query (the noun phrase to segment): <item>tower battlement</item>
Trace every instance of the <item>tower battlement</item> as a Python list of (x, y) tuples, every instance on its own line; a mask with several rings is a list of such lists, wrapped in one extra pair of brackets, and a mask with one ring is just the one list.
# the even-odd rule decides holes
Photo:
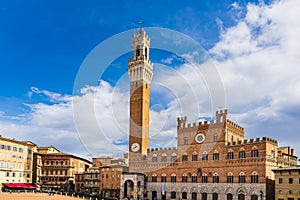
[(240, 140), (232, 142), (228, 142), (227, 146), (245, 145), (246, 144), (262, 143), (263, 143), (267, 142), (272, 143), (277, 145), (278, 144), (277, 140), (267, 137), (264, 137), (260, 138), (255, 138)]
[(227, 119), (226, 121), (228, 126), (229, 125), (230, 125), (237, 129), (241, 131), (244, 131), (244, 128), (235, 123), (230, 120)]
[(204, 126), (217, 124), (222, 123), (229, 121), (233, 125), (239, 128), (243, 129), (243, 128), (239, 126), (228, 120), (227, 119), (228, 111), (229, 110), (226, 109), (222, 110), (216, 111), (216, 120), (208, 120), (201, 122), (187, 123), (187, 116), (183, 117), (178, 117), (177, 120), (177, 129), (182, 129), (184, 128), (197, 127), (195, 126), (199, 127)]

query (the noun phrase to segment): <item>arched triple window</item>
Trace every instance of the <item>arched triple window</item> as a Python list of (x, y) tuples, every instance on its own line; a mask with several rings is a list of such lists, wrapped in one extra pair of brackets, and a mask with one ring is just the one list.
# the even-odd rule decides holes
[(207, 183), (207, 179), (208, 181), (207, 176), (207, 175), (208, 174), (204, 173), (202, 175), (202, 183)]
[(251, 151), (251, 157), (258, 157), (258, 151), (257, 147), (253, 147), (253, 149)]
[(152, 156), (152, 162), (157, 162), (157, 156), (158, 155), (154, 154)]
[(154, 174), (152, 176), (152, 182), (157, 182), (157, 176), (158, 175)]
[(219, 153), (216, 149), (213, 154), (213, 160), (219, 160)]
[(208, 154), (205, 150), (202, 154), (202, 159), (203, 161), (207, 161), (208, 159)]
[(167, 162), (167, 155), (164, 153), (162, 156), (162, 162)]
[(227, 154), (227, 159), (230, 160), (234, 159), (234, 152), (230, 149)]
[(177, 158), (177, 156), (174, 152), (171, 157), (171, 162), (176, 162)]
[(197, 183), (198, 181), (197, 182), (198, 178), (196, 173), (195, 172), (192, 176), (192, 183)]
[(174, 172), (171, 176), (171, 181), (172, 183), (176, 183), (176, 174)]
[(219, 175), (216, 173), (214, 173), (213, 176), (213, 183), (219, 183)]
[(245, 176), (244, 172), (240, 172), (239, 175), (239, 183), (245, 183)]
[(227, 183), (233, 183), (233, 173), (231, 172), (230, 171), (227, 175)]
[(246, 158), (246, 153), (244, 149), (242, 148), (239, 152), (239, 158), (241, 159)]
[(188, 162), (188, 157), (187, 153), (184, 153), (182, 157), (182, 162)]
[(258, 176), (257, 172), (253, 171), (255, 172), (252, 172), (251, 177), (251, 183), (258, 183)]
[(192, 159), (192, 161), (198, 161), (198, 157), (197, 152), (193, 152)]
[(187, 175), (184, 173), (182, 176), (182, 182), (185, 183), (187, 182)]
[(161, 182), (166, 182), (166, 174), (164, 172), (161, 176)]

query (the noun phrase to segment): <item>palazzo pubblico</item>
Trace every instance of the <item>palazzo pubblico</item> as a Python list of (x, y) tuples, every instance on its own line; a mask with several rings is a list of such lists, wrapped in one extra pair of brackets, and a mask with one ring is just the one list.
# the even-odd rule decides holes
[(177, 119), (177, 148), (149, 148), (149, 130), (150, 84), (153, 74), (153, 66), (149, 58), (150, 38), (142, 27), (132, 38), (132, 57), (128, 62), (128, 72), (130, 79), (130, 119), (129, 142), (129, 173), (123, 173), (121, 188), (121, 197), (127, 197), (133, 199), (141, 199), (148, 198), (153, 200), (160, 199), (169, 199), (232, 200), (263, 200), (274, 199), (274, 174), (271, 170), (278, 167), (297, 166), (297, 158), (294, 154), (294, 150), (289, 147), (278, 147), (277, 140), (266, 137), (249, 139), (245, 138), (244, 128), (228, 119), (228, 110), (221, 110), (216, 112), (215, 120), (196, 123), (188, 123), (187, 117), (181, 117)]

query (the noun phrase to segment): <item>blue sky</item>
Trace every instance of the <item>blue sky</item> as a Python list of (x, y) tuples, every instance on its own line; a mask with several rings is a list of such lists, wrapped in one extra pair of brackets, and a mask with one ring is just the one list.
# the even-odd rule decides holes
[[(231, 114), (230, 118), (245, 127), (247, 138), (267, 136), (277, 139), (284, 145), (291, 145), (296, 148), (296, 143), (298, 139), (296, 126), (299, 121), (299, 71), (296, 67), (299, 60), (298, 45), (299, 15), (295, 9), (299, 6), (298, 0), (279, 1), (227, 1), (209, 0), (193, 1), (114, 1), (28, 1), (19, 1), (1, 0), (0, 5), (0, 79), (2, 83), (0, 90), (0, 131), (3, 136), (32, 140), (40, 145), (55, 145), (61, 150), (85, 156), (85, 146), (75, 149), (72, 144), (77, 143), (80, 147), (76, 133), (72, 112), (73, 87), (77, 73), (84, 60), (95, 47), (112, 36), (138, 27), (137, 22), (144, 21), (144, 26), (166, 28), (186, 34), (200, 44), (210, 56), (218, 70), (224, 85), (226, 106)], [(170, 141), (170, 145), (174, 145), (174, 129), (176, 125), (176, 117), (183, 112), (188, 115), (192, 122), (202, 117), (210, 117), (211, 113), (207, 91), (203, 88), (204, 94), (199, 103), (200, 113), (194, 113), (190, 110), (176, 110), (172, 100), (174, 92), (169, 88), (179, 88), (175, 80), (168, 80), (174, 82), (173, 86), (163, 88), (154, 83), (151, 88), (155, 89), (152, 96), (153, 114), (153, 129), (161, 133), (153, 136), (156, 145), (162, 145), (166, 135)], [(101, 79), (105, 81), (101, 86), (93, 90), (100, 98), (113, 97), (122, 102), (116, 109), (126, 108), (128, 97), (117, 82), (125, 78), (127, 59), (130, 54), (126, 54), (115, 60)], [(173, 67), (178, 64), (176, 71), (191, 77), (184, 63), (176, 62), (172, 54), (153, 49), (150, 55), (157, 73), (162, 72), (169, 75), (174, 75), (166, 66)], [(123, 134), (116, 143), (126, 144), (126, 115), (114, 121), (120, 120), (120, 129)], [(105, 152), (105, 148), (95, 148), (94, 154), (107, 153), (113, 155), (121, 155), (114, 152)], [(167, 78), (160, 74), (153, 79), (158, 83)], [(86, 90), (83, 96), (88, 97), (90, 90)], [(50, 132), (61, 137), (49, 137)], [(164, 124), (160, 124), (154, 120), (164, 121)], [(167, 89), (172, 92), (161, 92)], [(165, 98), (160, 94), (166, 93)], [(62, 139), (69, 142), (62, 143)], [(106, 109), (100, 106), (101, 111)], [(119, 149), (124, 150), (124, 145)], [(283, 17), (280, 13), (286, 13)], [(101, 142), (95, 145), (101, 146)]]

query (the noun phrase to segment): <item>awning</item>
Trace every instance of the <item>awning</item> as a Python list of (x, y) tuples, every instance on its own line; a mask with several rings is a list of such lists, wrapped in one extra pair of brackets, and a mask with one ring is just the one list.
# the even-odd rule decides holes
[(37, 186), (25, 183), (5, 183), (4, 185), (9, 188), (18, 189), (33, 189), (37, 188)]

